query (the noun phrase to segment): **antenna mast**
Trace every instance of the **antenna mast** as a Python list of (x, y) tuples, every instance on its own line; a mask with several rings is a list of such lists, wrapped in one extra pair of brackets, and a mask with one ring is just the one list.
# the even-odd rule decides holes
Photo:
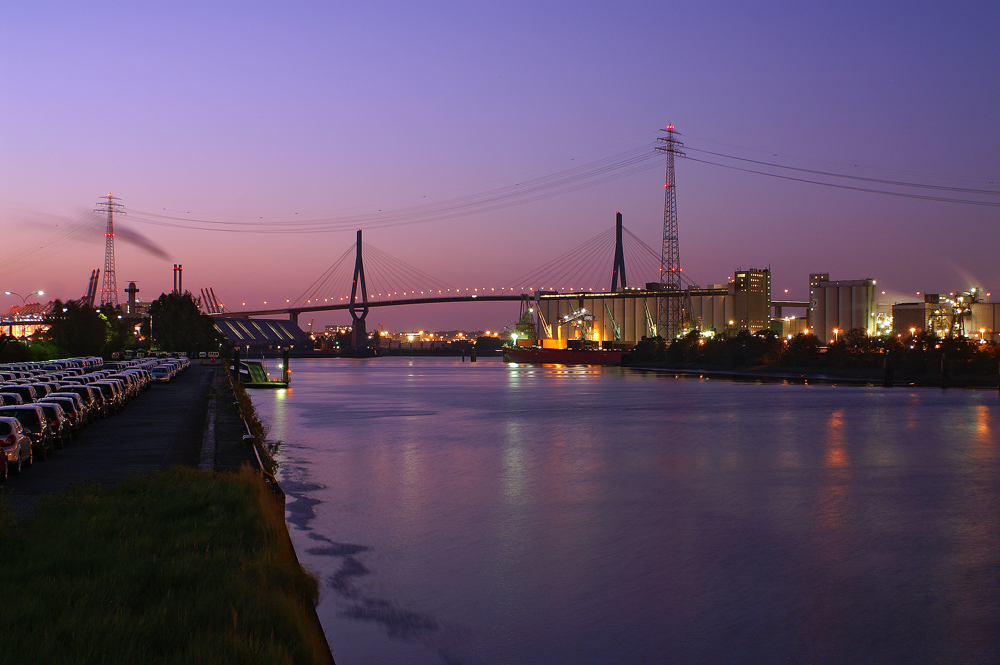
[(662, 247), (660, 273), (660, 287), (662, 292), (666, 292), (659, 298), (658, 317), (658, 332), (665, 340), (672, 340), (677, 336), (682, 320), (680, 293), (672, 293), (681, 291), (681, 271), (679, 255), (678, 226), (676, 203), (674, 164), (674, 155), (686, 156), (679, 148), (684, 145), (676, 138), (678, 134), (672, 125), (666, 125), (666, 136), (658, 137), (656, 151), (666, 154), (666, 173)]
[(117, 307), (119, 303), (118, 298), (115, 269), (113, 219), (115, 214), (125, 215), (122, 204), (116, 202), (121, 200), (110, 193), (98, 202), (95, 212), (103, 212), (107, 214), (105, 263), (100, 302), (102, 307), (107, 304)]

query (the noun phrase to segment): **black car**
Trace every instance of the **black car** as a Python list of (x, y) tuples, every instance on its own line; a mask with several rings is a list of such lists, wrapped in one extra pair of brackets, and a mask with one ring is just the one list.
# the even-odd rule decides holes
[(53, 393), (53, 394), (39, 401), (40, 404), (49, 403), (59, 404), (69, 419), (71, 427), (71, 435), (73, 439), (78, 438), (85, 422), (85, 415), (82, 400), (79, 395), (71, 394), (67, 394)]
[(72, 439), (72, 423), (60, 404), (51, 402), (39, 401), (36, 406), (41, 407), (52, 428), (55, 446), (57, 448), (63, 448)]
[(23, 404), (24, 402), (19, 394), (3, 391), (3, 388), (0, 388), (0, 406), (10, 406)]
[(38, 396), (32, 385), (24, 384), (11, 384), (7, 383), (0, 387), (0, 391), (5, 392), (12, 392), (20, 395), (24, 403), (28, 404), (37, 401)]
[(60, 392), (71, 392), (80, 396), (88, 406), (90, 422), (108, 415), (101, 391), (98, 389), (83, 385), (76, 386), (66, 386), (62, 388)]

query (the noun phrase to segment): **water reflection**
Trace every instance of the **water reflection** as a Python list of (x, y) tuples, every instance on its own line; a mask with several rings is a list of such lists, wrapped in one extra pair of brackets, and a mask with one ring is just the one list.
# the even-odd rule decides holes
[(987, 405), (979, 404), (974, 407), (974, 414), (972, 421), (974, 430), (972, 438), (971, 454), (973, 461), (983, 462), (995, 459), (997, 448), (997, 442), (991, 427), (992, 420), (990, 409)]
[(827, 421), (826, 440), (827, 445), (825, 463), (827, 467), (836, 468), (846, 467), (850, 465), (845, 440), (844, 431), (843, 410), (837, 410), (831, 413)]
[(565, 662), (995, 662), (999, 661), (1000, 556), (994, 542), (1000, 529), (1000, 479), (995, 438), (1000, 410), (977, 393), (724, 382), (563, 367), (510, 367), (484, 359), (474, 365), (441, 359), (378, 359), (376, 363), (308, 361), (296, 367), (296, 391), (281, 405), (270, 395), (253, 395), (266, 419), (283, 435), (283, 479), (293, 540), (304, 565), (321, 573), (327, 590), (318, 609), (340, 665), (368, 662), (442, 663)]

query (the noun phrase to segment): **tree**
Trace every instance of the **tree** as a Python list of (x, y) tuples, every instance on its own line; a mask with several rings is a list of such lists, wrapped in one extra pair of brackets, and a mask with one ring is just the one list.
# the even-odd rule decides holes
[(109, 355), (113, 353), (122, 351), (133, 342), (134, 321), (123, 319), (121, 306), (116, 307), (106, 303), (99, 311), (108, 321), (107, 337), (104, 352)]
[(70, 301), (66, 303), (56, 300), (46, 323), (50, 326), (47, 335), (49, 340), (64, 351), (67, 356), (97, 356), (103, 354), (109, 331), (108, 319), (96, 309)]
[(159, 350), (184, 351), (192, 352), (214, 350), (218, 349), (218, 334), (210, 317), (202, 313), (190, 292), (186, 292), (182, 295), (177, 293), (163, 294), (149, 306), (151, 336)]

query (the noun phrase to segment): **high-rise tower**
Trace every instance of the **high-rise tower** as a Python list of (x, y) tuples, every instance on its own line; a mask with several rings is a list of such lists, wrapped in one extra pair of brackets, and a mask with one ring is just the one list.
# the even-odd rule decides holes
[(119, 303), (118, 299), (115, 270), (113, 218), (115, 214), (125, 215), (122, 204), (116, 202), (120, 200), (110, 193), (98, 203), (95, 212), (103, 212), (107, 213), (106, 246), (103, 281), (101, 291), (101, 306), (108, 304), (117, 307)]
[(682, 321), (681, 298), (679, 293), (668, 293), (681, 291), (681, 270), (679, 256), (678, 227), (674, 171), (674, 155), (684, 156), (683, 152), (678, 149), (684, 145), (678, 139), (673, 125), (668, 125), (664, 131), (667, 135), (658, 137), (656, 150), (666, 155), (666, 169), (663, 232), (660, 274), (660, 287), (663, 294), (659, 299), (658, 308), (658, 334), (666, 340), (672, 340), (677, 336)]

